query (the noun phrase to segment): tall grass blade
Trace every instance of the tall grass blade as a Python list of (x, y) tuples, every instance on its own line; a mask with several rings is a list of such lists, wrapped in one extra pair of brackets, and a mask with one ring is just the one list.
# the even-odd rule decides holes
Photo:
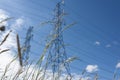
[(0, 51), (0, 55), (1, 54), (10, 50), (11, 49), (7, 49)]
[(1, 21), (0, 22), (1, 23), (2, 23), (11, 19), (13, 19), (13, 17), (9, 18), (7, 18)]
[(19, 38), (18, 33), (16, 37), (17, 39), (17, 43), (18, 55), (21, 68), (23, 66), (22, 59), (21, 50)]
[(11, 29), (10, 31), (4, 38), (0, 44), (0, 46), (5, 42), (12, 31)]

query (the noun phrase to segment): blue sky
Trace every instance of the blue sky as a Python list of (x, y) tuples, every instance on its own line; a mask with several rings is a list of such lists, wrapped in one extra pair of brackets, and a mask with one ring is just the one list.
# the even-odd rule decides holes
[[(109, 79), (112, 78), (115, 69), (117, 64), (120, 60), (120, 49), (119, 51), (120, 43), (120, 39), (119, 37), (120, 33), (119, 28), (120, 30), (120, 9), (119, 11), (120, 5), (120, 1), (118, 0), (65, 0), (65, 10), (68, 15), (65, 16), (66, 24), (69, 24), (75, 22), (77, 23), (69, 29), (64, 32), (64, 40), (66, 44), (69, 44), (69, 46), (66, 46), (66, 49), (68, 56), (76, 56), (80, 58), (80, 60), (74, 61), (71, 65), (71, 70), (72, 72), (80, 74), (82, 70), (86, 68), (87, 65), (97, 65), (98, 67), (98, 72), (101, 76)], [(4, 10), (9, 13), (11, 17), (20, 18), (24, 18), (22, 19), (26, 20), (26, 24), (24, 25), (22, 30), (20, 30), (24, 33), (18, 32), (20, 34), (21, 38), (25, 37), (25, 31), (24, 27), (29, 26), (34, 26), (34, 40), (32, 41), (32, 45), (34, 46), (31, 51), (31, 55), (34, 57), (32, 58), (38, 58), (38, 56), (42, 51), (45, 41), (46, 36), (47, 36), (52, 28), (52, 26), (50, 25), (44, 25), (43, 27), (39, 24), (42, 22), (51, 20), (53, 17), (53, 10), (56, 4), (57, 0), (30, 0), (32, 1), (26, 0), (0, 0), (0, 9)], [(104, 80), (108, 80), (106, 79), (101, 79)], [(33, 55), (32, 53), (33, 51), (34, 53)], [(13, 21), (15, 20), (10, 20)], [(21, 41), (23, 40), (22, 38)]]

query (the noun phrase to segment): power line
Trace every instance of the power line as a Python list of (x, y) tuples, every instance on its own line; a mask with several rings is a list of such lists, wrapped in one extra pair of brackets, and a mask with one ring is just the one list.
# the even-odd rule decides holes
[[(75, 67), (75, 69), (79, 70), (79, 68)], [(105, 71), (107, 70), (104, 69), (100, 69)], [(112, 73), (108, 71), (106, 71), (109, 73)], [(88, 62), (83, 62), (86, 63), (88, 64)], [(37, 41), (36, 44), (38, 44)], [(34, 51), (33, 53), (35, 53)], [(42, 45), (41, 44), (41, 46), (42, 46)], [(105, 77), (104, 76), (104, 78), (105, 78)]]
[[(103, 68), (101, 68), (103, 70), (109, 72), (109, 73), (113, 73), (111, 71), (108, 71)], [(36, 44), (39, 45), (37, 41), (34, 40), (33, 42), (35, 42)], [(74, 51), (74, 50), (70, 49), (71, 51), (74, 51), (74, 53), (76, 53), (76, 51)], [(85, 61), (84, 62), (86, 62), (87, 64), (90, 64), (90, 63)], [(44, 45), (41, 45), (41, 46), (44, 46)], [(70, 57), (70, 54), (69, 54)], [(90, 57), (90, 56), (87, 56)], [(92, 59), (94, 59), (92, 58)], [(96, 59), (95, 60), (96, 61)], [(83, 60), (82, 61), (83, 61)], [(98, 62), (98, 61), (97, 61)]]
[[(74, 51), (75, 54), (77, 52), (71, 49), (69, 50)], [(83, 52), (88, 53), (90, 52), (83, 51)], [(99, 62), (99, 61), (95, 59), (95, 61)], [(86, 56), (91, 57), (89, 55)], [(94, 57), (90, 58), (90, 59), (94, 59), (92, 58)], [(83, 55), (84, 55), (84, 54), (83, 53)]]
[(69, 69), (69, 64), (70, 63), (66, 62), (67, 58), (67, 55), (65, 49), (63, 38), (62, 31), (63, 21), (64, 9), (62, 8), (63, 4), (60, 2), (58, 2), (54, 11), (55, 12), (53, 22), (54, 22), (54, 26), (52, 36), (48, 42), (49, 44), (50, 42), (50, 46), (48, 52), (49, 53), (47, 57), (46, 65), (44, 74), (46, 74), (46, 70), (48, 67), (52, 69), (53, 75), (53, 80), (56, 80), (57, 77), (57, 80), (60, 80), (60, 78), (64, 72), (62, 69), (64, 67), (68, 76), (71, 77), (70, 68)]

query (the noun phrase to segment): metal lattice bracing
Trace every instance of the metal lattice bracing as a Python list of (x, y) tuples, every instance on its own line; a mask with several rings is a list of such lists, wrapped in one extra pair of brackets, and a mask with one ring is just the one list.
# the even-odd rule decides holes
[(23, 62), (26, 64), (27, 64), (29, 57), (30, 49), (31, 47), (30, 42), (33, 37), (32, 31), (33, 33), (33, 27), (32, 26), (30, 27), (29, 28), (27, 31), (24, 44), (23, 48), (22, 53)]
[(54, 20), (53, 18), (54, 28), (51, 35), (52, 35), (51, 40), (49, 43), (50, 43), (50, 47), (48, 53), (49, 53), (47, 59), (47, 64), (46, 69), (48, 68), (52, 68), (53, 76), (53, 80), (56, 80), (57, 77), (57, 80), (58, 80), (61, 78), (59, 77), (63, 75), (61, 74), (65, 74), (69, 76), (70, 78), (71, 76), (70, 70), (69, 66), (69, 63), (65, 60), (67, 60), (67, 56), (66, 54), (65, 47), (63, 39), (62, 29), (64, 22), (63, 18), (64, 14), (64, 10), (63, 8), (64, 4), (63, 3), (64, 1), (62, 0), (62, 2), (57, 3), (56, 7), (54, 13), (55, 11)]
[(119, 80), (120, 78), (120, 69), (118, 68), (117, 68), (113, 76), (113, 80)]

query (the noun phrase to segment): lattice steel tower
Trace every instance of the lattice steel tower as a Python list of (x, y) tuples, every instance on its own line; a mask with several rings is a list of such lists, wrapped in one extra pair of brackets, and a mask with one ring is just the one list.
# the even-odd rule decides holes
[(30, 50), (31, 47), (30, 42), (33, 37), (32, 31), (33, 33), (33, 28), (34, 27), (30, 26), (27, 31), (26, 35), (25, 40), (22, 51), (22, 59), (25, 64), (24, 64), (25, 66), (28, 62)]
[(48, 62), (47, 63), (46, 69), (48, 68), (52, 68), (53, 75), (53, 79), (51, 80), (60, 80), (60, 77), (63, 75), (61, 74), (65, 74), (69, 76), (70, 78), (71, 76), (69, 64), (66, 60), (67, 60), (67, 57), (65, 49), (65, 45), (63, 39), (63, 33), (62, 29), (63, 31), (64, 22), (64, 18), (63, 18), (65, 13), (64, 12), (64, 8), (63, 10), (64, 6), (64, 0), (63, 0), (59, 2), (58, 2), (54, 11), (55, 15), (54, 13), (54, 18), (52, 22), (54, 26), (53, 30), (51, 35), (52, 35), (50, 43), (50, 45), (48, 53), (49, 53), (47, 59)]
[(117, 68), (115, 71), (113, 78), (113, 80), (119, 80), (120, 78), (120, 68)]

